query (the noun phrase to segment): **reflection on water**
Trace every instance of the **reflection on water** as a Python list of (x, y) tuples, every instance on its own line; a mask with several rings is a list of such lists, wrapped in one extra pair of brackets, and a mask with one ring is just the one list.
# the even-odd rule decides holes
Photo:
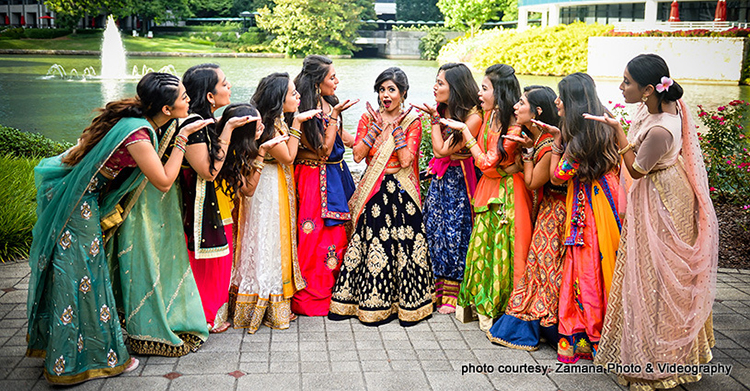
[[(0, 124), (40, 133), (56, 140), (74, 141), (95, 115), (94, 109), (102, 106), (108, 101), (135, 95), (136, 80), (122, 81), (44, 79), (47, 72), (54, 63), (66, 69), (100, 68), (100, 58), (85, 56), (0, 56)], [(365, 111), (364, 101), (376, 102), (376, 95), (372, 85), (376, 76), (387, 67), (399, 66), (407, 73), (410, 83), (407, 102), (420, 103), (433, 103), (432, 87), (438, 66), (436, 62), (408, 60), (368, 59), (337, 60), (333, 61), (340, 83), (336, 92), (340, 99), (362, 99), (343, 115), (345, 129), (354, 133), (359, 116)], [(139, 69), (161, 69), (171, 65), (179, 76), (191, 66), (204, 62), (215, 62), (220, 64), (232, 86), (232, 102), (248, 102), (259, 80), (270, 72), (287, 72), (294, 78), (301, 68), (302, 59), (218, 58), (134, 57), (128, 59), (128, 67)], [(683, 83), (686, 103), (694, 110), (698, 103), (710, 108), (725, 104), (734, 99), (750, 100), (750, 87)], [(597, 80), (597, 88), (603, 102), (622, 102), (618, 80)], [(522, 86), (534, 84), (546, 85), (555, 89), (560, 77), (518, 76)], [(482, 73), (475, 73), (477, 81), (481, 81)]]

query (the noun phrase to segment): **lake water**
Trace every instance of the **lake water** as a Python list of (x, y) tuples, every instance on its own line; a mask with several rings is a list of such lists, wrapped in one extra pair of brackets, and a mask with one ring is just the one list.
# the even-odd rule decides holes
[[(104, 82), (97, 80), (65, 80), (58, 78), (44, 78), (52, 64), (61, 64), (69, 74), (75, 68), (80, 75), (86, 67), (93, 67), (99, 74), (100, 62), (99, 57), (79, 56), (0, 55), (0, 124), (42, 134), (55, 140), (74, 141), (95, 115), (95, 109), (104, 105), (108, 96), (113, 99), (135, 95), (136, 80), (117, 82)], [(358, 119), (365, 109), (364, 100), (370, 101), (375, 107), (376, 97), (372, 87), (375, 77), (387, 67), (400, 66), (409, 77), (410, 87), (407, 102), (422, 103), (434, 103), (432, 91), (438, 63), (429, 61), (376, 59), (336, 59), (334, 63), (340, 82), (336, 95), (341, 99), (361, 99), (360, 103), (352, 107), (344, 116), (344, 127), (351, 132), (355, 130)], [(287, 72), (294, 78), (301, 68), (302, 59), (161, 57), (130, 57), (128, 61), (128, 70), (137, 67), (140, 71), (145, 67), (156, 69), (169, 65), (181, 76), (188, 67), (201, 63), (214, 62), (220, 64), (232, 85), (232, 102), (248, 102), (261, 77), (273, 72)], [(734, 99), (750, 100), (750, 86), (737, 86), (682, 83), (685, 91), (685, 100), (694, 111), (699, 103), (709, 109), (725, 104)], [(597, 89), (604, 104), (612, 107), (607, 102), (623, 102), (618, 88), (620, 80), (597, 80)], [(518, 76), (522, 86), (534, 84), (548, 85), (555, 89), (560, 77)], [(482, 73), (476, 72), (476, 79), (481, 81)]]

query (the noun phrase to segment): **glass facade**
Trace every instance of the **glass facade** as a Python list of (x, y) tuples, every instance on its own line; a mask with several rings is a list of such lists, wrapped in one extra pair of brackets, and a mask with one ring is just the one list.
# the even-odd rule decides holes
[(588, 23), (594, 23), (607, 24), (617, 22), (643, 22), (645, 13), (645, 3), (619, 3), (615, 4), (605, 4), (578, 6), (567, 6), (563, 5), (560, 10), (560, 23), (567, 24), (580, 21)]
[[(525, 6), (555, 4), (560, 6), (560, 22), (566, 24), (578, 21), (589, 23), (638, 22), (643, 22), (645, 13), (645, 2), (606, 4), (606, 0), (602, 0), (600, 4), (575, 5), (579, 0), (519, 0), (519, 6)], [(680, 19), (684, 21), (713, 21), (717, 0), (712, 1), (679, 1)], [(727, 21), (742, 22), (746, 23), (750, 21), (748, 17), (750, 13), (750, 0), (727, 0)], [(667, 21), (669, 17), (671, 1), (658, 1), (657, 8), (657, 21)]]

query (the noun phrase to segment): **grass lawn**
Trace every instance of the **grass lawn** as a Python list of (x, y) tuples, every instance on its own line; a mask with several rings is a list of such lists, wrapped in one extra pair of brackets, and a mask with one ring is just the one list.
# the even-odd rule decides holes
[[(201, 53), (226, 53), (232, 51), (225, 48), (218, 48), (210, 44), (202, 44), (190, 42), (185, 38), (173, 36), (158, 36), (152, 39), (141, 37), (134, 37), (122, 34), (125, 49), (130, 52), (148, 51), (157, 52), (178, 52)], [(73, 35), (52, 39), (28, 39), (0, 40), (0, 49), (26, 49), (49, 50), (101, 50), (101, 34), (84, 34), (82, 35)]]

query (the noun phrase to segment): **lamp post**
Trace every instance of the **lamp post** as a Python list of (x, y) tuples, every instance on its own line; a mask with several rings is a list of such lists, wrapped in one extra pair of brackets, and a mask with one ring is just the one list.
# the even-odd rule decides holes
[(248, 11), (244, 11), (239, 15), (242, 17), (243, 21), (243, 28), (246, 33), (248, 30), (247, 22), (247, 18), (251, 17), (254, 14)]

